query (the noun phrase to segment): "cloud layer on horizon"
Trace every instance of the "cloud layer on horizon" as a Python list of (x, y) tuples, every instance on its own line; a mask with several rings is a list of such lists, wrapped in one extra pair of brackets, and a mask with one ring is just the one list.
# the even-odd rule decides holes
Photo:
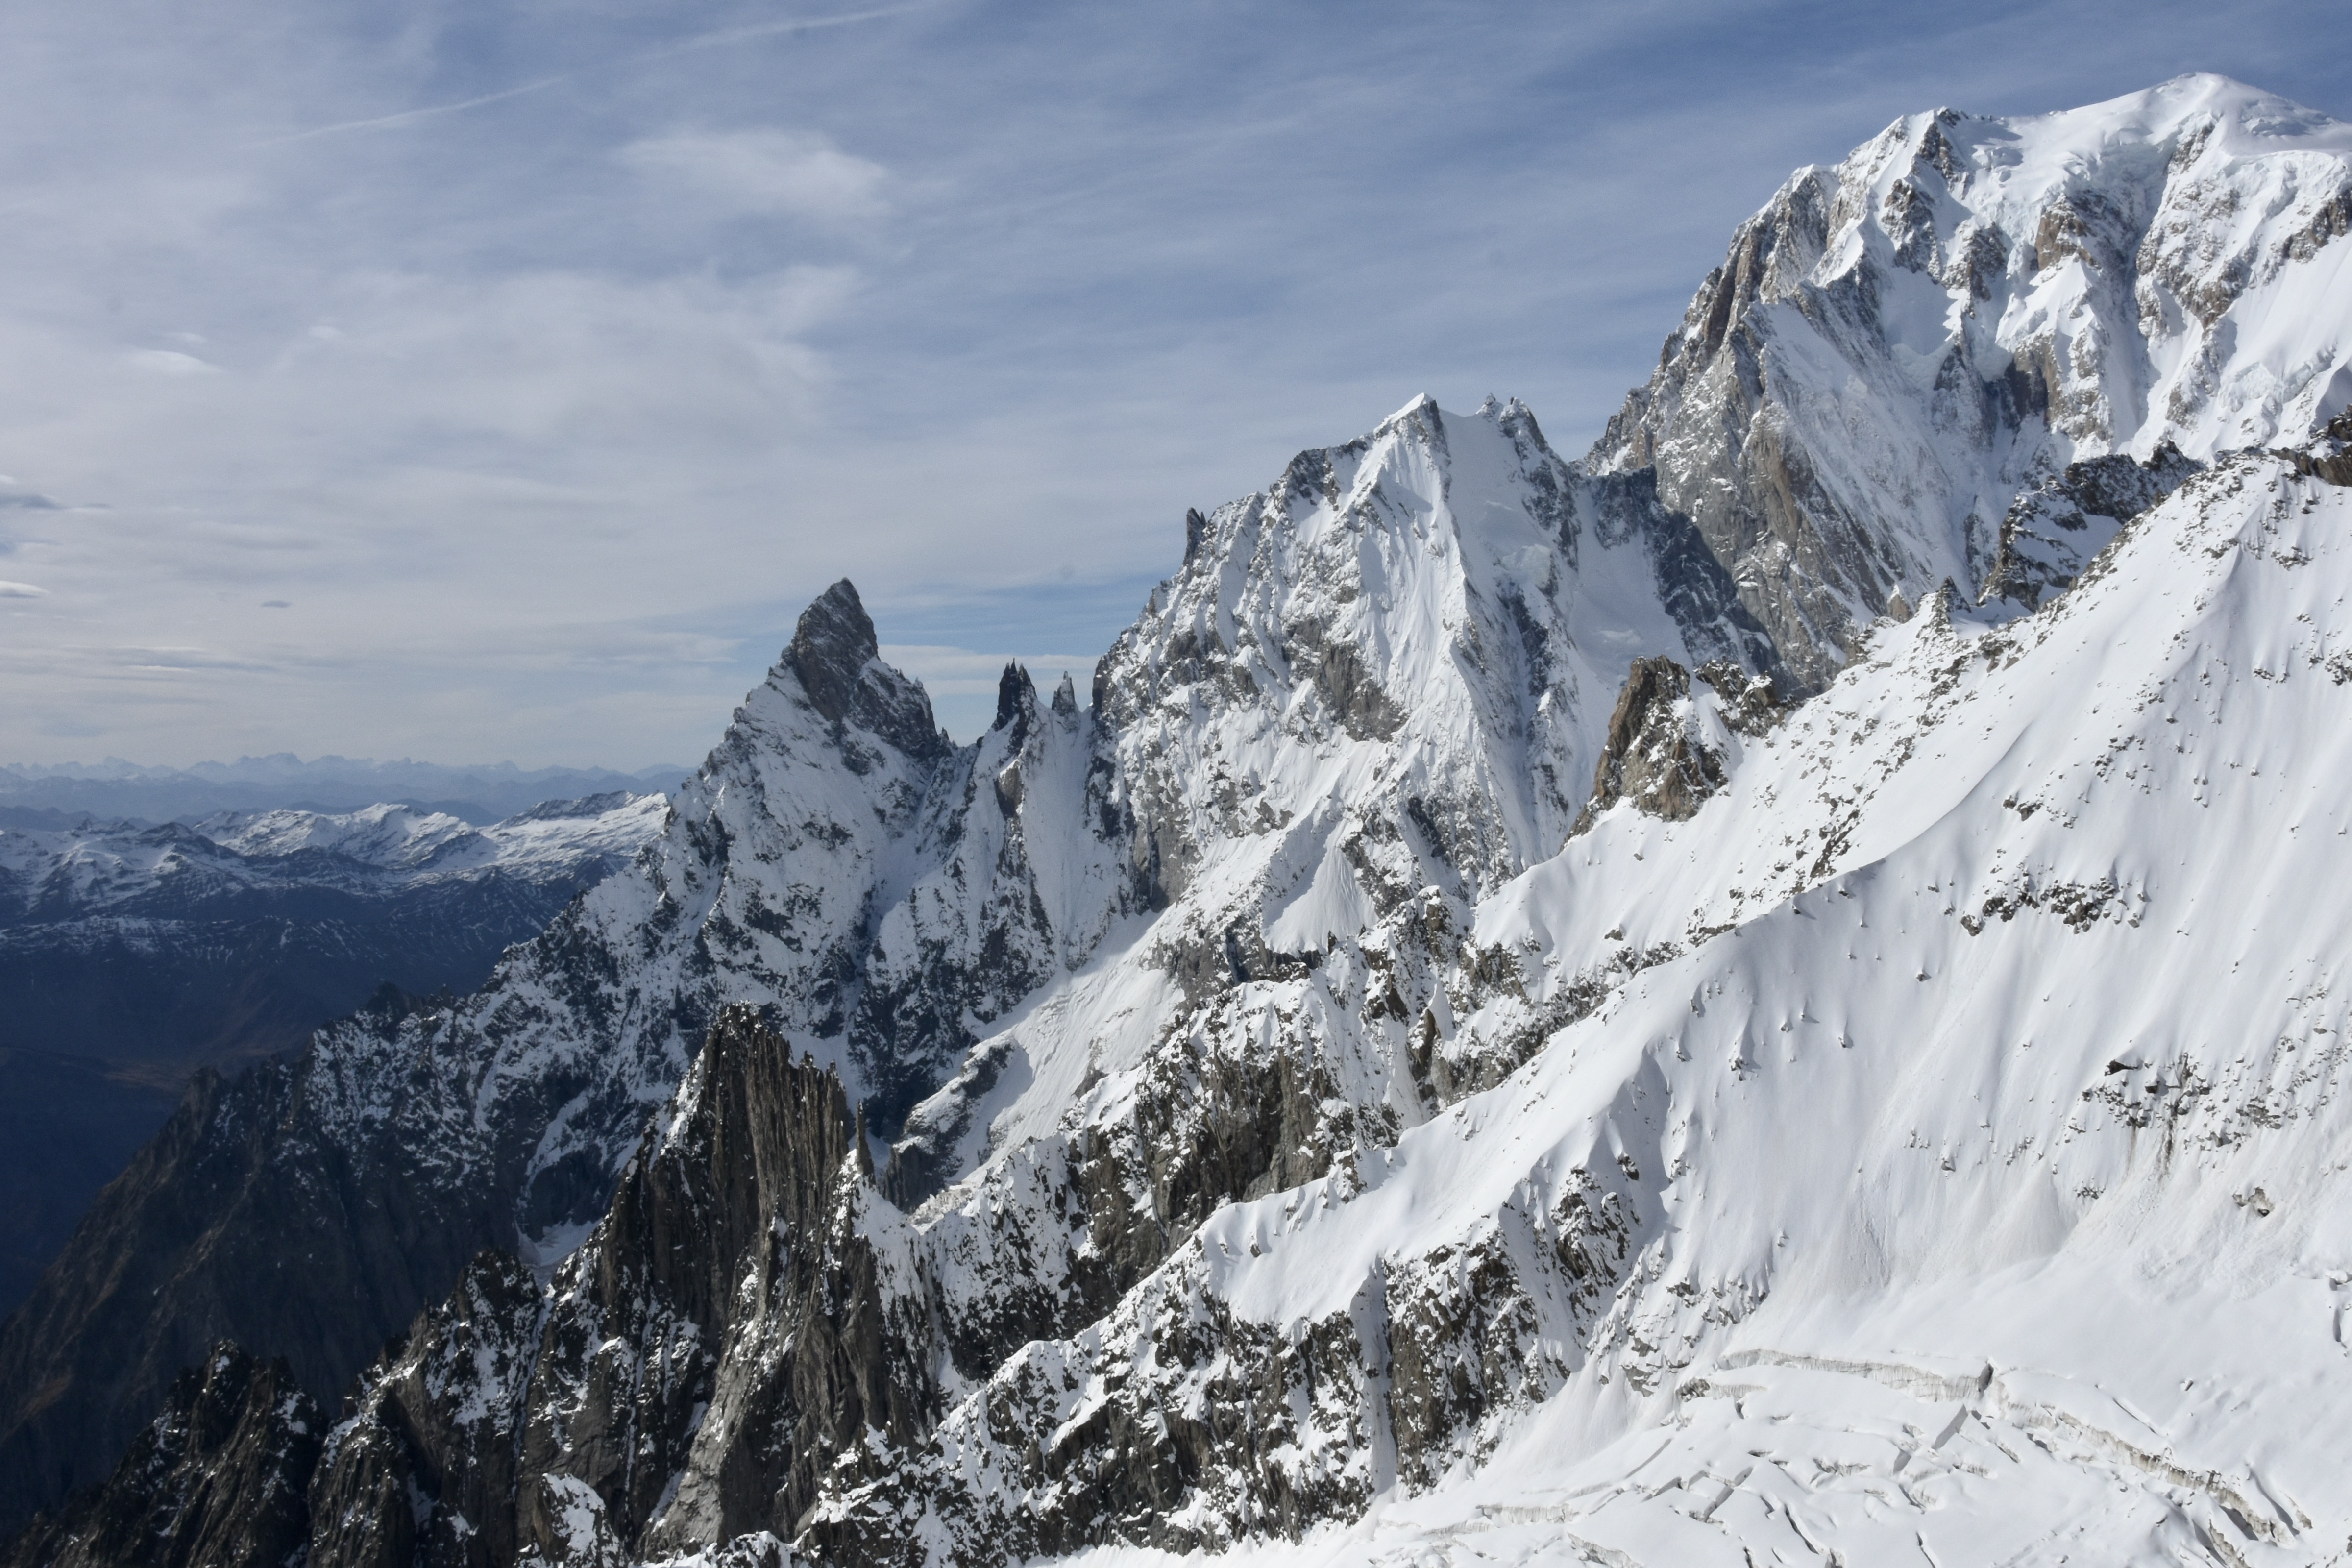
[(1465, 407), (1488, 392), (1525, 397), (1563, 451), (1580, 451), (1654, 353), (1736, 223), (1800, 163), (1834, 158), (1902, 113), (1939, 104), (2016, 113), (2095, 101), (2194, 68), (2223, 70), (2339, 115), (2352, 113), (2331, 48), (2345, 25), (2318, 4), (2105, 6), (1588, 5), (1550, 14), (1465, 7), (1014, 6), (969, 0), (826, 13), (725, 0), (681, 20), (641, 0), (289, 7), (31, 5), (0, 75), (0, 672), (10, 718), (0, 763), (116, 753), (155, 763), (284, 751), (630, 766), (699, 756), (814, 592), (847, 574), (961, 735), (992, 710), (993, 668), (1032, 647), (1100, 651), (1181, 549), (1181, 516), (1264, 484), (1296, 448), (1349, 439), (1421, 391)]

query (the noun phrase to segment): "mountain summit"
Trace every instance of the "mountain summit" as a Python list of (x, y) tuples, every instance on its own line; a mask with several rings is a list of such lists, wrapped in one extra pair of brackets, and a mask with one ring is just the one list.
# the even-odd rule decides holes
[[(17, 1562), (113, 1562), (102, 1542), (235, 1539), (223, 1500), (268, 1494), (271, 1551), (305, 1527), (309, 1563), (999, 1563), (1105, 1547), (1383, 1560), (2285, 1562), (2320, 1561), (2352, 1531), (2352, 1382), (2342, 1350), (2343, 984), (2352, 652), (2333, 628), (2352, 580), (2350, 132), (2238, 85), (2196, 77), (2094, 109), (2026, 121), (1913, 116), (1832, 169), (1802, 170), (1752, 221), (1594, 451), (1566, 461), (1517, 402), (1456, 414), (1418, 398), (1360, 439), (1297, 456), (1264, 490), (1185, 520), (1183, 561), (1098, 664), (1087, 699), (1006, 670), (992, 730), (952, 747), (844, 583), (821, 595), (648, 847), (460, 1001), (367, 1013), (182, 1110), (0, 1336), (0, 1443), (18, 1518), (109, 1476), (20, 1539)], [(322, 1441), (301, 1398), (347, 1401)]]
[(2340, 331), (2352, 286), (2336, 241), (2352, 225), (2352, 127), (2220, 77), (2202, 74), (2082, 110), (2027, 118), (1984, 118), (1945, 110), (1903, 118), (1835, 166), (1801, 169), (1736, 235), (1724, 264), (1700, 287), (1648, 384), (1631, 395), (1587, 460), (1597, 472), (1654, 468), (1663, 502), (1692, 518), (1795, 669), (1816, 685), (1843, 664), (1860, 634), (1898, 594), (1914, 605), (1948, 578), (1974, 595), (1995, 572), (2015, 498), (2081, 460), (2122, 454), (2146, 462), (2169, 447), (2193, 458), (2301, 439), (2352, 404), (2352, 345)]

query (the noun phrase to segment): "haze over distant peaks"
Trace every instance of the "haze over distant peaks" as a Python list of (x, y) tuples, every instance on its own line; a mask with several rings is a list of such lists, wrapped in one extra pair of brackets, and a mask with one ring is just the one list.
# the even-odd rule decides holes
[[(177, 767), (139, 764), (110, 757), (98, 763), (0, 764), (0, 813), (29, 811), (152, 822), (192, 819), (218, 813), (292, 808), (321, 812), (347, 812), (394, 801), (447, 813), (483, 826), (541, 802), (621, 791), (664, 794), (692, 770), (665, 765), (629, 773), (597, 767), (521, 768), (511, 763), (457, 765), (323, 755), (309, 760), (283, 752)], [(16, 817), (19, 826), (64, 826), (66, 822)]]

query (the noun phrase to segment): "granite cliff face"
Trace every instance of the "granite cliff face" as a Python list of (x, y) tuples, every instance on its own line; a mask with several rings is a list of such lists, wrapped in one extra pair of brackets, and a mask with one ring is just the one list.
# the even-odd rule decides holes
[[(2245, 1563), (2345, 1538), (2352, 1438), (2335, 1292), (2352, 1256), (2329, 1186), (2352, 1148), (2337, 1100), (2342, 749), (2352, 656), (2330, 628), (2352, 569), (2352, 514), (2326, 375), (2285, 378), (2256, 450), (2232, 451), (2260, 366), (2223, 363), (2231, 419), (2165, 382), (2170, 450), (2091, 449), (2157, 383), (2073, 347), (2106, 318), (2112, 243), (2012, 313), (2065, 318), (2063, 393), (1946, 395), (1904, 278), (1944, 290), (1945, 357), (1991, 354), (1966, 313), (2004, 274), (1951, 194), (2008, 190), (2053, 258), (2105, 193), (2141, 271), (2253, 341), (2260, 300), (2342, 262), (2336, 239), (2273, 243), (2352, 162), (2352, 132), (2240, 89), (2197, 79), (2050, 122), (1922, 119), (1783, 194), (1723, 278), (1595, 458), (1564, 462), (1516, 403), (1451, 415), (1421, 398), (1360, 441), (1298, 456), (1265, 491), (1186, 520), (1184, 561), (1101, 661), (1087, 700), (1008, 668), (989, 733), (950, 745), (844, 583), (820, 598), (650, 847), (462, 1001), (390, 1008), (322, 1033), (305, 1058), (193, 1103), (0, 1343), (13, 1453), (49, 1467), (20, 1497), (99, 1473), (66, 1409), (129, 1410), (190, 1336), (230, 1331), (346, 1405), (304, 1483), (310, 1563), (995, 1564), (1098, 1546), (1417, 1561), (1498, 1549), (1535, 1561), (1764, 1562), (1771, 1553), (2008, 1561), (2120, 1541), (2124, 1561)], [(1870, 417), (1968, 456), (1966, 508), (1937, 468), (1906, 498), (1849, 487), (1799, 415), (1856, 392)], [(286, 1258), (289, 1235), (327, 1262), (262, 1315), (221, 1265)], [(394, 1343), (303, 1343), (291, 1324), (332, 1290)], [(1747, 355), (1757, 401), (1700, 405)], [(102, 1352), (142, 1333), (159, 1349), (127, 1373)], [(2255, 1427), (2254, 1399), (2292, 1404), (2290, 1427)], [(2216, 294), (2168, 246), (2239, 279)]]
[(908, 1289), (907, 1248), (874, 1190), (860, 1123), (834, 1073), (801, 1058), (747, 1006), (723, 1010), (675, 1100), (625, 1167), (609, 1213), (544, 1288), (506, 1256), (483, 1253), (448, 1302), (427, 1312), (362, 1382), (357, 1414), (335, 1430), (311, 1487), (310, 1563), (623, 1563), (660, 1549), (791, 1532), (824, 1480), (869, 1461), (873, 1436), (911, 1439), (938, 1402), (919, 1295)]
[(108, 1483), (54, 1521), (46, 1521), (11, 1543), (6, 1559), (12, 1568), (90, 1568), (133, 1562), (170, 1568), (218, 1563), (224, 1568), (276, 1568), (300, 1554), (308, 1523), (306, 1491), (327, 1425), (318, 1407), (297, 1385), (283, 1362), (261, 1364), (226, 1342), (173, 1380), (162, 1410), (131, 1447)]
[(1980, 600), (2005, 600), (2027, 611), (2037, 609), (2044, 599), (2072, 584), (2130, 519), (2147, 510), (2199, 470), (2200, 466), (2167, 444), (2144, 464), (2120, 453), (2069, 464), (2063, 471), (2017, 497), (2003, 518), (1993, 563), (1979, 594)]

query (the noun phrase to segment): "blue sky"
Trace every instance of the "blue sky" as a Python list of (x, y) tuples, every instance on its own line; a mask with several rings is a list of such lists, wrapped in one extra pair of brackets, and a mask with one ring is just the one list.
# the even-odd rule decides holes
[(2352, 117), (2339, 5), (995, 5), (978, 0), (871, 7), (757, 4), (24, 3), (0, 71), (0, 763), (122, 756), (156, 763), (280, 751), (632, 766), (698, 759), (788, 636), (800, 605), (842, 574), (858, 582), (894, 658), (923, 678), (959, 737), (984, 723), (1002, 660), (1086, 669), (1181, 553), (1182, 512), (1258, 489), (1297, 448), (1348, 439), (1424, 390), (1452, 407), (1517, 394), (1572, 456), (1636, 381), (1736, 224), (1800, 163), (1833, 160), (1904, 112), (1947, 104), (1989, 113), (2066, 108), (2210, 68)]

